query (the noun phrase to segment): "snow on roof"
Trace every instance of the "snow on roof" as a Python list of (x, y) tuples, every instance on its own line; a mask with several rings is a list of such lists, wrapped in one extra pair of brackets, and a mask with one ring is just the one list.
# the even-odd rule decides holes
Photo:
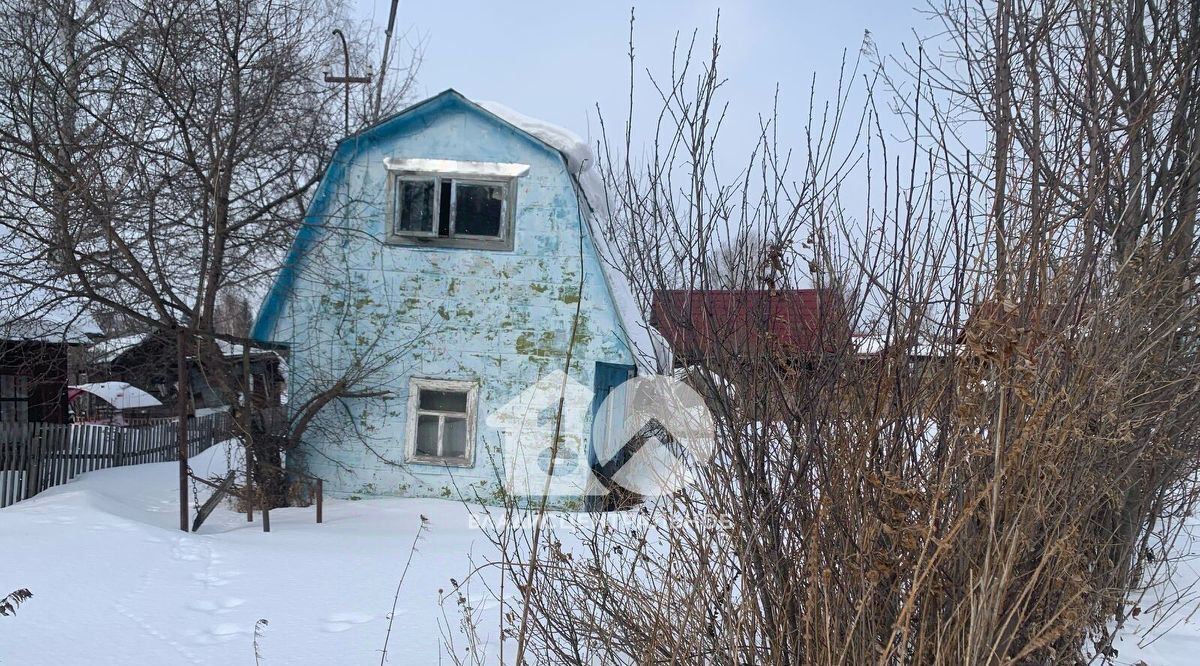
[(5, 301), (0, 309), (0, 339), (37, 340), (55, 342), (82, 343), (88, 341), (89, 336), (101, 333), (99, 328), (82, 304), (62, 301), (37, 303), (28, 298), (20, 298)]
[[(959, 353), (961, 346), (950, 341), (943, 341), (931, 342), (920, 340), (906, 347), (905, 352), (911, 356), (931, 358), (948, 357)], [(889, 340), (888, 336), (877, 334), (860, 334), (855, 336), (857, 348), (857, 352), (861, 355), (877, 355), (883, 353), (889, 346), (893, 347), (909, 344), (903, 341)]]
[(5, 236), (0, 244), (0, 297), (0, 339), (74, 343), (88, 342), (89, 336), (98, 335), (102, 332), (89, 311), (89, 302), (76, 294), (62, 278), (58, 277), (53, 268), (39, 253), (38, 248), (31, 248), (21, 234)]
[[(218, 339), (214, 342), (224, 358), (240, 358), (243, 354), (243, 345), (224, 340)], [(248, 350), (250, 355), (254, 356), (266, 354), (279, 356), (274, 350), (262, 347), (251, 345)]]
[(106, 382), (92, 383), (69, 386), (70, 390), (86, 392), (96, 396), (112, 405), (115, 409), (134, 409), (161, 406), (161, 402), (145, 391), (124, 382)]
[(150, 335), (146, 333), (137, 333), (105, 339), (97, 342), (89, 348), (95, 362), (102, 363), (110, 363), (114, 361), (123, 353), (143, 342)]
[(590, 234), (599, 255), (604, 279), (616, 306), (621, 326), (632, 347), (634, 359), (642, 372), (652, 374), (656, 372), (657, 351), (666, 347), (661, 344), (655, 344), (657, 335), (649, 325), (636, 301), (633, 290), (626, 276), (617, 268), (619, 256), (609, 239), (603, 233), (602, 218), (608, 216), (610, 207), (602, 178), (595, 165), (596, 161), (589, 145), (575, 133), (547, 122), (527, 116), (499, 103), (490, 101), (474, 101), (479, 107), (532, 136), (561, 153), (584, 201)]

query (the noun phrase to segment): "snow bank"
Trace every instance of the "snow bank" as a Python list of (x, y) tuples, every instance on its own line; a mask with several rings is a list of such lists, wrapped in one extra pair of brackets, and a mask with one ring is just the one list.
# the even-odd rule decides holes
[[(315, 525), (313, 508), (288, 508), (271, 512), (272, 533), (224, 507), (218, 508), (196, 535), (179, 532), (175, 463), (132, 466), (94, 472), (0, 511), (0, 591), (28, 588), (35, 595), (11, 617), (0, 618), (0, 664), (253, 664), (252, 631), (260, 618), (270, 621), (259, 644), (264, 664), (378, 664), (396, 585), (424, 515), (429, 521), (403, 585), (387, 654), (389, 664), (433, 664), (442, 662), (440, 593), (452, 590), (450, 578), (465, 582), (473, 553), (481, 559), (493, 553), (482, 533), (470, 527), (470, 510), (453, 501), (402, 499), (326, 501), (324, 525)], [(465, 594), (481, 615), (485, 638), (496, 625), (493, 602), (477, 579)], [(219, 475), (228, 467), (227, 451), (219, 445), (192, 459), (192, 468), (202, 475)], [(452, 596), (444, 608), (459, 642), (457, 607)], [(493, 639), (486, 653), (496, 653)]]
[(1200, 522), (1192, 517), (1176, 541), (1168, 548), (1172, 571), (1171, 579), (1150, 590), (1140, 598), (1132, 599), (1132, 605), (1139, 611), (1136, 617), (1130, 617), (1112, 645), (1118, 652), (1114, 664), (1156, 666), (1197, 663), (1196, 655), (1200, 642), (1200, 618), (1195, 617), (1200, 607), (1200, 541)]

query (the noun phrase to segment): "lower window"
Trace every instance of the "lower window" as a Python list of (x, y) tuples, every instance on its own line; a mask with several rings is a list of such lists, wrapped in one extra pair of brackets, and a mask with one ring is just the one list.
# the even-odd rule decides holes
[(410, 381), (407, 457), (409, 461), (462, 466), (473, 465), (477, 387), (473, 382), (420, 378), (414, 378)]

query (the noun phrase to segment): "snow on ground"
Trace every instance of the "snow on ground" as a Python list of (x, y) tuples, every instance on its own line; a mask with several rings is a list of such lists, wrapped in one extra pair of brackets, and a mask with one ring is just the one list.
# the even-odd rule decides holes
[[(396, 585), (423, 515), (430, 519), (402, 587), (389, 646), (388, 664), (448, 664), (442, 653), (445, 630), (462, 646), (454, 596), (441, 605), (439, 589), (449, 592), (451, 577), (463, 582), (473, 563), (485, 561), (494, 550), (481, 531), (471, 528), (471, 511), (458, 502), (424, 499), (327, 500), (324, 525), (315, 525), (313, 508), (292, 508), (272, 511), (272, 533), (224, 507), (218, 508), (196, 535), (179, 532), (174, 462), (97, 471), (0, 511), (0, 595), (25, 587), (35, 594), (11, 617), (0, 617), (0, 665), (55, 664), (254, 664), (253, 639), (256, 621), (269, 620), (259, 644), (263, 664), (378, 664)], [(1115, 646), (1120, 651), (1115, 663), (1155, 666), (1196, 663), (1200, 648), (1200, 614), (1195, 615), (1200, 567), (1195, 559), (1182, 560), (1166, 594), (1184, 594), (1189, 601), (1167, 618), (1148, 610), (1132, 621)], [(227, 466), (226, 452), (219, 445), (192, 460), (193, 468), (202, 475), (220, 474)], [(481, 632), (495, 626), (495, 601), (484, 597), (479, 582), (472, 584), (468, 602), (481, 614)], [(1200, 553), (1200, 530), (1175, 550), (1180, 557)], [(1145, 635), (1166, 634), (1146, 645)], [(486, 651), (495, 659), (494, 640)]]
[(1200, 664), (1200, 559), (1200, 525), (1193, 521), (1185, 526), (1185, 530), (1170, 549), (1173, 571), (1169, 581), (1134, 601), (1134, 606), (1143, 610), (1137, 617), (1127, 620), (1126, 626), (1112, 646), (1119, 652), (1114, 660), (1116, 664), (1155, 666)]
[[(438, 588), (450, 590), (449, 578), (465, 579), (472, 557), (486, 556), (493, 549), (481, 531), (470, 529), (469, 510), (455, 501), (414, 499), (326, 500), (323, 525), (316, 525), (313, 507), (271, 511), (271, 533), (224, 507), (218, 508), (197, 534), (179, 532), (175, 463), (130, 466), (91, 473), (0, 511), (0, 596), (24, 587), (34, 594), (12, 617), (0, 617), (0, 664), (254, 664), (253, 637), (256, 620), (269, 620), (259, 644), (264, 664), (378, 664), (395, 589), (423, 515), (430, 520), (404, 581), (388, 649), (389, 664), (437, 664), (442, 650)], [(226, 453), (218, 445), (192, 460), (193, 469), (206, 476), (226, 468)], [(457, 608), (453, 597), (445, 601), (445, 616), (457, 633)], [(485, 613), (490, 605), (481, 600), (476, 605)]]

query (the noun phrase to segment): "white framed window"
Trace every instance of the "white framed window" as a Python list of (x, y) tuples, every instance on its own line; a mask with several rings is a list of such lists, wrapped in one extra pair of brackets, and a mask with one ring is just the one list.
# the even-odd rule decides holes
[(503, 250), (511, 250), (513, 246), (513, 212), (515, 208), (516, 178), (528, 170), (528, 165), (420, 159), (385, 159), (389, 172), (387, 199), (388, 241), (401, 244)]
[(406, 453), (406, 461), (468, 467), (474, 465), (475, 433), (478, 388), (475, 382), (413, 377), (410, 381)]

